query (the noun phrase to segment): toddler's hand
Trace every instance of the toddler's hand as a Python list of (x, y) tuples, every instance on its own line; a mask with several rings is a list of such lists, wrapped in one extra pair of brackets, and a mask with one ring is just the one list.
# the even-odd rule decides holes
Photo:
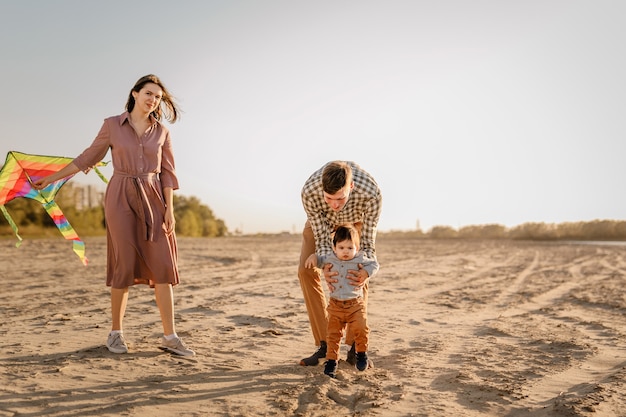
[(305, 263), (305, 267), (308, 268), (312, 268), (317, 267), (317, 257), (315, 253), (313, 253), (306, 259)]

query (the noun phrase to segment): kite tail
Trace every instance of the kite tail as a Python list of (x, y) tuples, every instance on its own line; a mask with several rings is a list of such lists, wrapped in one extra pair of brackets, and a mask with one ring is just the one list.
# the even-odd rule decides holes
[(78, 236), (76, 232), (70, 224), (58, 206), (54, 201), (51, 201), (42, 205), (53, 220), (65, 239), (73, 241), (73, 250), (79, 257), (84, 265), (87, 265), (88, 260), (85, 255), (85, 244)]
[(100, 162), (100, 163), (95, 166), (94, 165), (94, 170), (96, 173), (104, 183), (108, 184), (108, 180), (107, 179), (101, 172), (97, 167), (98, 166), (104, 166), (108, 164), (104, 162)]
[(13, 230), (18, 240), (17, 244), (16, 242), (16, 247), (20, 246), (23, 240), (20, 235), (19, 235), (17, 226), (9, 214), (4, 205), (0, 205), (0, 209), (4, 215), (4, 216), (9, 224)]

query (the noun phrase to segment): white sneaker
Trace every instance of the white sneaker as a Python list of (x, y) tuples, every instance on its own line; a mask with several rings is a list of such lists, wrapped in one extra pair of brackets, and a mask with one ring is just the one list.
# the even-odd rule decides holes
[(161, 339), (161, 346), (159, 346), (160, 349), (168, 352), (174, 354), (182, 356), (194, 356), (195, 352), (187, 347), (181, 339), (177, 337), (171, 340), (167, 340), (164, 336)]
[(107, 341), (106, 346), (110, 352), (120, 354), (124, 353), (128, 353), (128, 347), (124, 338), (122, 334), (116, 333), (118, 334), (109, 334)]

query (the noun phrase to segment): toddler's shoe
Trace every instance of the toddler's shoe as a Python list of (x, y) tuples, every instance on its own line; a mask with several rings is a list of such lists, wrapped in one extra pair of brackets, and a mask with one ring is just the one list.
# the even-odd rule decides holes
[(337, 361), (335, 360), (330, 360), (330, 359), (326, 361), (325, 365), (324, 374), (325, 374), (332, 378), (336, 378), (337, 365)]
[(369, 360), (368, 362), (368, 357), (366, 352), (357, 352), (356, 355), (356, 368), (360, 371), (364, 371), (368, 368)]

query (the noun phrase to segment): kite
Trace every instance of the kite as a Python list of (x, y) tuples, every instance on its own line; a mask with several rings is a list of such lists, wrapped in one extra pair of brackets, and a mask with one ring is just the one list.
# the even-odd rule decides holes
[[(33, 183), (59, 170), (72, 162), (73, 158), (53, 156), (42, 156), (9, 151), (4, 165), (0, 171), (0, 209), (14, 232), (18, 240), (16, 247), (20, 246), (22, 239), (19, 235), (17, 226), (5, 208), (6, 203), (16, 198), (23, 197), (32, 199), (41, 203), (65, 239), (73, 241), (73, 250), (79, 257), (82, 263), (86, 266), (88, 261), (85, 255), (85, 246), (54, 200), (57, 193), (60, 189), (73, 175), (64, 178), (52, 183), (40, 190), (34, 188)], [(109, 182), (96, 167), (108, 164), (100, 161), (93, 169), (105, 183)]]

